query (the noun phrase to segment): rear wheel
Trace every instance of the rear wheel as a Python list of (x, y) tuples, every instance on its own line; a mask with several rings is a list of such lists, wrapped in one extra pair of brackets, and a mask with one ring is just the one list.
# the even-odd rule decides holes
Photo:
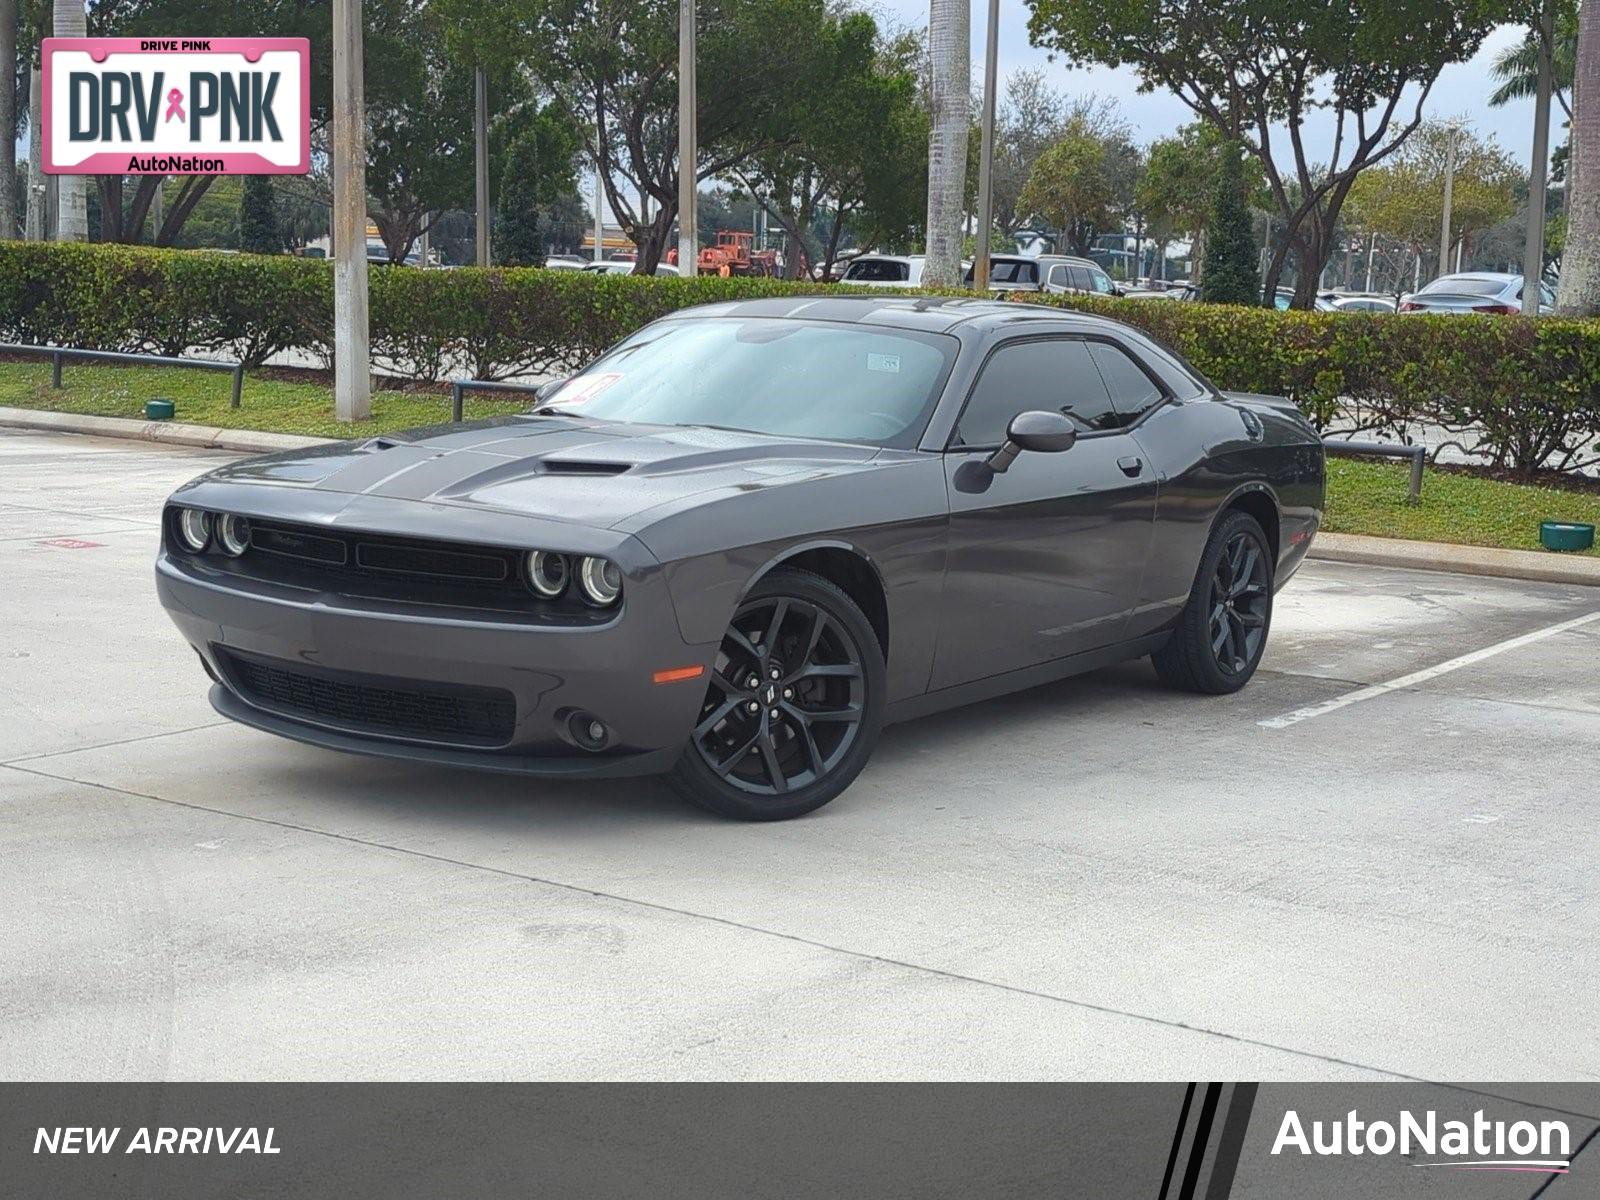
[(749, 820), (786, 819), (812, 811), (839, 795), (865, 766), (882, 723), (884, 664), (876, 636), (862, 611), (839, 587), (808, 572), (781, 567), (760, 580), (738, 608), (718, 652), (707, 695), (685, 751), (668, 779), (675, 791), (719, 815)]
[(1218, 523), (1209, 539), (1191, 595), (1168, 643), (1151, 656), (1159, 677), (1170, 686), (1200, 693), (1227, 694), (1242, 688), (1254, 674), (1266, 645), (1272, 614), (1272, 558), (1261, 526), (1250, 514), (1235, 511)]

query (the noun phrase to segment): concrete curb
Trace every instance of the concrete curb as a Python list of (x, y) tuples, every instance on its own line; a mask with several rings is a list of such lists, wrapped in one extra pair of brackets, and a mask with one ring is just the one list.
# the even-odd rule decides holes
[[(1309, 553), (1311, 559), (1369, 565), (1430, 570), (1564, 584), (1600, 586), (1600, 557), (1490, 548), (1323, 532), (1316, 537)], [(131, 439), (245, 453), (263, 453), (314, 447), (341, 440), (266, 432), (0, 407), (0, 426)]]
[(1503, 549), (1321, 532), (1313, 541), (1308, 557), (1321, 560), (1380, 566), (1431, 570), (1552, 583), (1600, 586), (1600, 556)]
[(262, 453), (309, 448), (340, 440), (260, 431), (210, 427), (166, 421), (161, 422), (5, 407), (0, 407), (0, 426), (46, 431), (140, 440), (166, 444), (249, 453)]

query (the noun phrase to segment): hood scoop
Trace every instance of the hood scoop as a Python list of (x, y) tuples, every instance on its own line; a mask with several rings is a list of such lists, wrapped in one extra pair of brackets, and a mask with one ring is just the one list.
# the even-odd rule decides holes
[(548, 459), (541, 462), (542, 473), (552, 475), (579, 476), (597, 476), (602, 477), (619, 475), (631, 469), (634, 464), (625, 462), (612, 462)]
[(373, 453), (391, 449), (409, 443), (400, 439), (384, 436), (375, 436), (360, 443), (356, 448), (357, 453)]

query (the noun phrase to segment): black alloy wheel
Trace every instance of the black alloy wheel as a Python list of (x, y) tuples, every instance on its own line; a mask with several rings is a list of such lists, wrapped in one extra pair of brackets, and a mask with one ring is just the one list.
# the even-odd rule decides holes
[(691, 799), (722, 814), (750, 819), (777, 819), (813, 810), (840, 793), (863, 767), (880, 723), (882, 656), (869, 623), (847, 595), (827, 581), (804, 572), (780, 568), (761, 581), (738, 607), (719, 648), (706, 697), (673, 780)]
[(1200, 693), (1225, 694), (1239, 690), (1253, 675), (1264, 652), (1271, 625), (1275, 561), (1260, 523), (1248, 513), (1236, 510), (1223, 515), (1208, 540), (1194, 586), (1168, 642), (1151, 656), (1159, 677), (1170, 686)]
[(1271, 598), (1266, 555), (1251, 531), (1240, 530), (1229, 539), (1212, 575), (1210, 595), (1210, 645), (1215, 662), (1223, 672), (1232, 675), (1247, 672), (1258, 659), (1265, 636)]

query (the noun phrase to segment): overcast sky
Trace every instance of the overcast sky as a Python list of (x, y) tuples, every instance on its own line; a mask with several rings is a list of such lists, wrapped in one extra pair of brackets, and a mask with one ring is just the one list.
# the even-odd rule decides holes
[[(1070, 70), (1061, 61), (1051, 62), (1047, 52), (1029, 46), (1027, 30), (1028, 10), (1022, 0), (1000, 0), (999, 74), (1002, 80), (1017, 68), (1041, 67), (1052, 84), (1070, 95), (1098, 94), (1116, 99), (1123, 113), (1145, 142), (1164, 136), (1194, 118), (1185, 105), (1165, 91), (1139, 95), (1135, 74), (1129, 69)], [(1428, 116), (1466, 118), (1481, 132), (1492, 135), (1521, 162), (1531, 153), (1532, 101), (1517, 103), (1498, 109), (1488, 107), (1489, 65), (1496, 52), (1521, 37), (1521, 29), (1507, 26), (1493, 32), (1474, 61), (1445, 67), (1424, 108)], [(864, 6), (888, 22), (905, 27), (926, 28), (928, 13), (927, 0), (865, 0)], [(982, 76), (987, 0), (972, 0), (973, 83), (976, 87)], [(1324, 147), (1331, 145), (1332, 125), (1329, 121), (1319, 130), (1308, 122), (1308, 131), (1319, 136)]]
[[(1028, 43), (1027, 27), (1028, 9), (1022, 0), (1000, 0), (999, 74), (1002, 80), (1019, 68), (1043, 68), (1050, 84), (1070, 96), (1095, 94), (1113, 99), (1143, 145), (1166, 135), (1195, 118), (1185, 105), (1165, 90), (1140, 95), (1133, 70), (1100, 68), (1074, 70)], [(1481, 133), (1493, 137), (1523, 165), (1531, 153), (1533, 101), (1515, 102), (1499, 109), (1488, 106), (1487, 95), (1493, 90), (1488, 67), (1497, 52), (1521, 36), (1521, 28), (1505, 26), (1491, 34), (1476, 59), (1444, 68), (1423, 109), (1429, 118), (1465, 119)], [(928, 12), (927, 0), (860, 0), (885, 25), (926, 28)], [(973, 85), (981, 83), (987, 0), (973, 0), (972, 21)], [(1304, 127), (1310, 154), (1325, 157), (1332, 145), (1333, 121), (1314, 116)], [(1552, 141), (1563, 137), (1560, 109), (1556, 109)], [(586, 198), (592, 194), (592, 172), (582, 181)]]

